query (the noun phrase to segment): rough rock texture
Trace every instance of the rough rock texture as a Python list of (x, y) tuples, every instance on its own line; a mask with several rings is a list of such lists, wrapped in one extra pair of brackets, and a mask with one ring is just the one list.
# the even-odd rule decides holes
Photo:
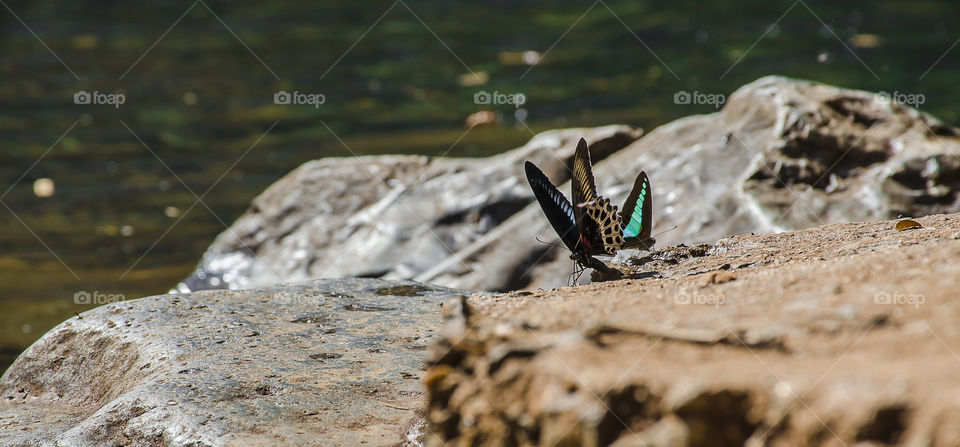
[(558, 242), (539, 210), (521, 172), (522, 159), (534, 160), (557, 183), (568, 180), (564, 166), (581, 134), (591, 143), (599, 190), (621, 204), (639, 171), (647, 170), (653, 186), (655, 232), (676, 228), (657, 237), (660, 247), (680, 243), (713, 242), (728, 235), (792, 230), (833, 222), (874, 220), (959, 211), (960, 147), (957, 131), (920, 112), (869, 93), (778, 77), (764, 77), (737, 90), (718, 113), (681, 119), (660, 127), (637, 141), (640, 132), (621, 126), (553, 131), (540, 134), (524, 147), (487, 159), (441, 159), (390, 156), (317, 160), (300, 167), (256, 198), (250, 210), (216, 240), (182, 290), (253, 287), (319, 277), (362, 276), (418, 280), (462, 289), (499, 291), (564, 285), (573, 266), (563, 250), (537, 241)]
[[(645, 169), (653, 183), (654, 233), (678, 227), (657, 237), (658, 246), (712, 242), (733, 234), (786, 231), (834, 222), (863, 221), (960, 211), (960, 157), (960, 142), (957, 131), (922, 113), (869, 93), (778, 77), (766, 77), (745, 86), (731, 95), (721, 112), (681, 119), (657, 128), (629, 146), (594, 165), (600, 191), (622, 204), (637, 173)], [(520, 212), (455, 258), (415, 278), (424, 281), (470, 290), (506, 290), (484, 278), (491, 268), (502, 278), (512, 271), (526, 272), (526, 281), (513, 280), (515, 288), (554, 287), (563, 285), (573, 265), (561, 250), (549, 251), (534, 238), (555, 242), (556, 238), (534, 204)], [(526, 247), (533, 263), (503, 265), (501, 253)], [(468, 271), (462, 268), (463, 264), (484, 266)], [(569, 183), (560, 188), (569, 192)]]
[(432, 349), (434, 366), (426, 372), (431, 430), (429, 445), (513, 446), (735, 446), (871, 445), (948, 446), (960, 444), (960, 298), (957, 294), (960, 271), (960, 214), (917, 218), (924, 228), (896, 231), (894, 222), (833, 224), (789, 233), (735, 236), (711, 246), (675, 247), (630, 260), (638, 279), (503, 295), (478, 294), (445, 306), (447, 322)]
[(406, 282), (393, 282), (371, 279), (317, 281), (261, 290), (200, 292), (157, 296), (102, 306), (60, 324), (22, 354), (0, 380), (0, 445), (92, 446), (97, 445), (240, 446), (311, 445), (325, 446), (398, 445), (404, 426), (415, 419), (424, 399), (421, 381), (426, 346), (440, 319), (440, 303), (459, 295), (455, 291)]

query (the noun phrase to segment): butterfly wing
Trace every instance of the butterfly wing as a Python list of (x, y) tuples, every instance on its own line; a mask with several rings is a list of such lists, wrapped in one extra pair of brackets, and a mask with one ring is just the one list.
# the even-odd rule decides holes
[(573, 175), (571, 180), (572, 188), (572, 196), (576, 223), (581, 226), (581, 231), (584, 224), (584, 208), (580, 206), (586, 203), (595, 201), (598, 195), (590, 158), (589, 149), (585, 139), (581, 138), (576, 149), (573, 161)]
[(636, 179), (632, 190), (622, 208), (620, 218), (624, 242), (624, 246), (632, 247), (646, 245), (646, 241), (650, 240), (651, 232), (652, 204), (650, 183), (645, 172), (641, 172)]
[(575, 218), (574, 208), (564, 195), (554, 186), (538, 167), (528, 160), (525, 164), (525, 169), (528, 181), (546, 217), (565, 245), (573, 252), (577, 252), (580, 237)]
[(584, 209), (586, 215), (580, 229), (582, 237), (586, 245), (586, 251), (592, 254), (599, 254), (614, 255), (620, 249), (624, 242), (620, 222), (620, 216), (617, 212), (617, 207), (611, 203), (608, 198), (600, 196), (596, 200), (578, 206)]

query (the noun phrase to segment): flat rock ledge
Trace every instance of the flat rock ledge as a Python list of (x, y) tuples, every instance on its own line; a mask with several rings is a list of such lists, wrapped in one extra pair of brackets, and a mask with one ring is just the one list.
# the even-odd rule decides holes
[(734, 236), (707, 247), (678, 247), (628, 261), (644, 278), (503, 295), (479, 294), (444, 307), (447, 321), (433, 348), (432, 366), (427, 373), (429, 446), (751, 446), (858, 445), (954, 446), (960, 444), (960, 359), (960, 214), (916, 218), (924, 227), (898, 232), (893, 222), (833, 224), (789, 233)]
[(422, 379), (427, 343), (439, 325), (442, 302), (460, 296), (459, 292), (415, 283), (364, 279), (337, 279), (243, 291), (213, 291), (155, 296), (101, 306), (58, 325), (23, 353), (0, 380), (0, 445), (89, 446), (93, 445), (238, 446), (313, 445), (331, 446), (398, 445), (424, 405)]

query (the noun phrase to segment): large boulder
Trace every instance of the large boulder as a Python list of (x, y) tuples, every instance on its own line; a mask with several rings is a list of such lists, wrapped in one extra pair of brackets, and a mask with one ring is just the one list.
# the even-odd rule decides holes
[[(601, 193), (611, 196), (615, 203), (623, 203), (637, 173), (645, 169), (652, 183), (654, 232), (666, 231), (657, 237), (658, 246), (716, 241), (726, 236), (759, 232), (780, 232), (836, 222), (866, 221), (960, 211), (960, 141), (955, 130), (925, 114), (870, 93), (779, 77), (764, 77), (735, 91), (718, 113), (684, 118), (654, 129), (638, 141), (594, 164), (594, 170)], [(562, 250), (539, 244), (536, 239), (555, 241), (556, 237), (534, 203), (516, 214), (480, 240), (415, 279), (470, 290), (502, 290), (561, 286), (566, 282), (573, 265)], [(528, 258), (504, 259), (499, 253), (527, 246)], [(569, 183), (560, 188), (569, 192)]]
[[(181, 291), (217, 288), (241, 289), (326, 277), (378, 277), (392, 279), (411, 279), (480, 239), (534, 200), (522, 175), (522, 161), (531, 159), (559, 182), (569, 178), (567, 167), (578, 139), (585, 136), (594, 149), (594, 157), (599, 160), (638, 139), (640, 131), (624, 126), (608, 126), (590, 129), (565, 129), (541, 133), (521, 148), (489, 158), (432, 158), (421, 156), (372, 156), (322, 159), (306, 163), (275, 183), (254, 200), (249, 210), (215, 240), (192, 275), (177, 287)], [(502, 254), (506, 259), (526, 258), (535, 241), (525, 241), (523, 245)]]
[(446, 305), (447, 322), (432, 348), (433, 357), (424, 381), (428, 389), (429, 446), (743, 446), (867, 445), (952, 446), (960, 444), (960, 328), (960, 303), (955, 288), (960, 272), (960, 213), (919, 218), (922, 228), (897, 232), (895, 222), (833, 224), (789, 233), (727, 237), (711, 247), (673, 247), (633, 261), (647, 274), (640, 279), (548, 290), (476, 295)]
[(440, 321), (441, 303), (462, 295), (456, 291), (406, 282), (392, 282), (374, 279), (338, 279), (246, 291), (210, 291), (156, 296), (102, 306), (61, 323), (26, 350), (0, 379), (0, 445), (92, 446), (97, 445), (237, 446), (314, 445), (321, 446), (398, 445), (406, 428), (414, 425), (424, 400), (421, 382), (425, 350)]
[(865, 221), (959, 211), (960, 165), (958, 131), (925, 114), (870, 93), (779, 77), (764, 77), (735, 91), (718, 113), (684, 118), (660, 127), (634, 142), (639, 133), (623, 126), (553, 131), (538, 135), (527, 146), (487, 159), (430, 160), (422, 157), (373, 157), (319, 160), (299, 168), (258, 197), (249, 211), (213, 243), (193, 275), (181, 285), (183, 290), (214, 287), (248, 287), (309, 278), (348, 275), (411, 279), (463, 289), (496, 291), (564, 285), (573, 266), (562, 248), (537, 241), (558, 242), (533, 200), (520, 168), (524, 159), (534, 160), (557, 184), (569, 179), (564, 168), (581, 134), (591, 141), (599, 190), (618, 203), (624, 199), (636, 175), (645, 169), (653, 182), (654, 231), (668, 231), (657, 237), (661, 246), (679, 243), (712, 242), (729, 235), (799, 229), (832, 222)]

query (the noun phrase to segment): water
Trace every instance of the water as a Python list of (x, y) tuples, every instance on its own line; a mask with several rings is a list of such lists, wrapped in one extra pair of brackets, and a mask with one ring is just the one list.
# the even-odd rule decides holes
[[(702, 3), (693, 1), (505, 2), (393, 0), (360, 2), (48, 2), (6, 1), (11, 11), (0, 10), (2, 57), (0, 61), (0, 141), (2, 192), (0, 247), (0, 306), (0, 370), (47, 329), (98, 302), (163, 293), (188, 274), (212, 239), (243, 212), (256, 194), (299, 164), (318, 157), (400, 153), (481, 157), (523, 144), (535, 132), (551, 128), (623, 123), (649, 128), (689, 114), (713, 112), (720, 97), (763, 75), (780, 74), (869, 90), (923, 96), (922, 108), (955, 125), (958, 120), (956, 80), (960, 67), (960, 47), (947, 52), (960, 33), (949, 26), (960, 10), (955, 2), (871, 2), (855, 7), (820, 1)], [(525, 95), (525, 105), (477, 106), (473, 97), (481, 92)], [(325, 96), (322, 106), (274, 104), (273, 95), (280, 91)], [(118, 106), (73, 104), (80, 90), (108, 95), (122, 92), (125, 101)], [(464, 120), (478, 110), (496, 110), (499, 123), (467, 130)], [(681, 104), (684, 91), (698, 104)]]

